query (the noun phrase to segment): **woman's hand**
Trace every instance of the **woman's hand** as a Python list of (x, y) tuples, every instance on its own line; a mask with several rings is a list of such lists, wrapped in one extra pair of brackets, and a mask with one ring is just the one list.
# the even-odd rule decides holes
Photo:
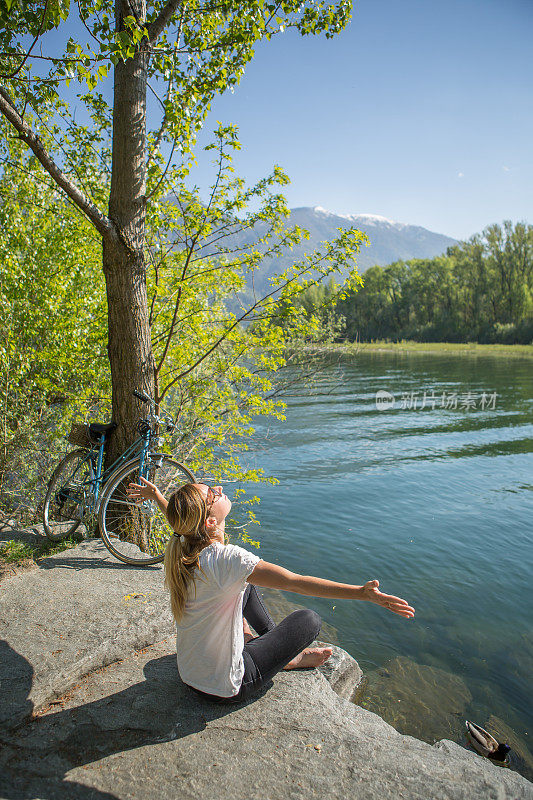
[(409, 618), (413, 617), (415, 613), (414, 608), (408, 605), (406, 600), (390, 595), (386, 595), (379, 591), (379, 580), (371, 580), (364, 584), (362, 591), (362, 599), (372, 602), (404, 617)]
[(141, 476), (140, 479), (143, 485), (132, 483), (128, 484), (127, 492), (128, 496), (137, 502), (143, 500), (155, 500), (157, 497), (158, 490), (156, 486)]
[(140, 478), (141, 484), (130, 483), (127, 489), (127, 495), (136, 502), (141, 502), (142, 500), (155, 501), (163, 513), (166, 515), (168, 505), (168, 501), (163, 496), (158, 489), (156, 485), (150, 482), (141, 476)]

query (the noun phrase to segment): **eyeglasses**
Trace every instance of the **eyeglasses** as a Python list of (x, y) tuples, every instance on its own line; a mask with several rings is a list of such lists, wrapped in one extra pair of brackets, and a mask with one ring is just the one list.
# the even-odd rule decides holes
[(206, 504), (209, 508), (215, 503), (217, 499), (223, 496), (222, 490), (211, 488), (213, 487), (207, 487), (207, 493)]

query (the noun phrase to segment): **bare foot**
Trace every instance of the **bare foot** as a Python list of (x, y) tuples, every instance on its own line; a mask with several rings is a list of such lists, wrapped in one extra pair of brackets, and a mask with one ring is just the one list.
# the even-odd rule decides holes
[(311, 668), (319, 666), (326, 662), (332, 654), (333, 651), (331, 647), (323, 647), (321, 648), (306, 648), (284, 667), (285, 670), (301, 668)]
[(245, 618), (243, 616), (243, 630), (244, 642), (245, 644), (255, 638), (252, 633), (250, 628)]

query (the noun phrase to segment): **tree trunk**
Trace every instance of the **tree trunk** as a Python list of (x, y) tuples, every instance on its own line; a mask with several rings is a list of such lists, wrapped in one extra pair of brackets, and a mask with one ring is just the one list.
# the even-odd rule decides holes
[(134, 390), (141, 390), (152, 396), (154, 368), (148, 319), (145, 268), (142, 254), (132, 254), (119, 247), (113, 248), (104, 243), (104, 269), (106, 277), (109, 334), (108, 349), (112, 382), (112, 416), (118, 427), (111, 439), (108, 457), (114, 458), (130, 444), (135, 437), (135, 431), (139, 416), (139, 402), (131, 395)]
[[(148, 52), (144, 39), (134, 57), (116, 65), (114, 79), (113, 140), (112, 173), (109, 206), (109, 217), (115, 224), (119, 234), (120, 242), (103, 241), (103, 266), (106, 282), (109, 330), (108, 349), (112, 382), (112, 414), (118, 427), (110, 443), (108, 459), (116, 457), (135, 437), (135, 428), (139, 415), (139, 402), (132, 397), (133, 389), (141, 390), (152, 396), (154, 388), (154, 368), (147, 302), (146, 271), (144, 257), (146, 201), (146, 106)], [(124, 8), (124, 0), (116, 0), (116, 30), (123, 30), (122, 18), (131, 12)], [(132, 8), (138, 19), (144, 20), (146, 16), (145, 0), (131, 0), (127, 5)]]

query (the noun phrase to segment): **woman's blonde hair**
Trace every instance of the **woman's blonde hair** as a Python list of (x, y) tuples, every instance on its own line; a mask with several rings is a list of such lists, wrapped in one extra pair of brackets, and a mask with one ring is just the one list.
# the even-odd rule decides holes
[[(205, 526), (208, 515), (206, 501), (194, 484), (189, 483), (182, 486), (170, 497), (166, 513), (168, 521), (176, 535), (171, 536), (165, 551), (164, 562), (165, 585), (170, 591), (171, 608), (174, 619), (179, 622), (183, 616), (189, 585), (193, 583), (196, 595), (195, 573), (196, 566), (205, 575), (199, 566), (199, 552), (211, 542)], [(180, 535), (184, 537), (183, 544), (180, 540)]]

